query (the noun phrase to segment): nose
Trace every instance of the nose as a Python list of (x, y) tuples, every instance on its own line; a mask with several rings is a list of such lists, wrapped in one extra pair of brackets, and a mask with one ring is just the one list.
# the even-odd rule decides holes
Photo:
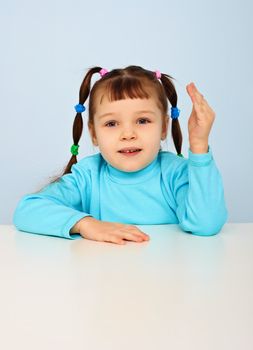
[(135, 131), (131, 128), (126, 128), (122, 131), (121, 136), (121, 140), (132, 140), (136, 139), (137, 136), (136, 135)]

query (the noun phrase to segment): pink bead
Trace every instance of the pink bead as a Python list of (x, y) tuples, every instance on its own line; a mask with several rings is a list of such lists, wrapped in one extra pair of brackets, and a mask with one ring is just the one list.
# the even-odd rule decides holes
[(161, 73), (158, 69), (157, 71), (156, 69), (155, 74), (158, 80), (159, 79), (161, 78)]
[(109, 70), (102, 68), (99, 72), (102, 78), (106, 73), (107, 75), (108, 71)]

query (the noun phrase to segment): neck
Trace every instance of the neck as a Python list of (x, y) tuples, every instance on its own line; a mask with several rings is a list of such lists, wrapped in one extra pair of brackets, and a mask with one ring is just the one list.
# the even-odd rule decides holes
[(154, 159), (153, 161), (143, 168), (136, 171), (130, 172), (124, 171), (114, 167), (108, 163), (107, 164), (107, 172), (111, 179), (117, 182), (124, 183), (137, 183), (141, 182), (154, 175), (158, 167), (158, 154)]

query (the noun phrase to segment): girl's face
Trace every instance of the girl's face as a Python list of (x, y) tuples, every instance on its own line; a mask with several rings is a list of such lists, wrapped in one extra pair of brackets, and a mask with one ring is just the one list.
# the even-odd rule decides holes
[[(165, 116), (166, 123), (163, 123), (162, 113), (158, 107), (155, 98), (143, 99), (138, 98), (134, 99), (129, 98), (110, 102), (105, 94), (99, 103), (97, 103), (94, 118), (94, 130), (89, 127), (92, 140), (94, 145), (98, 146), (103, 157), (110, 165), (120, 170), (128, 172), (137, 171), (147, 166), (154, 160), (158, 153), (160, 148), (160, 141), (166, 139), (168, 124), (168, 117)], [(126, 153), (124, 150), (125, 148), (141, 150), (133, 153)]]

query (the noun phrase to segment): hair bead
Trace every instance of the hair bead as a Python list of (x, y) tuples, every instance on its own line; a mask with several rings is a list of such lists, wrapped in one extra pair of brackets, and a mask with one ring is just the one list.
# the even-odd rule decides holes
[(104, 68), (102, 68), (99, 72), (100, 76), (102, 77), (108, 73), (108, 70)]
[(85, 111), (86, 110), (85, 106), (81, 104), (77, 104), (76, 106), (75, 104), (75, 109), (77, 113), (81, 113)]
[(161, 72), (158, 70), (156, 70), (155, 73), (157, 79), (160, 79), (161, 77)]
[(74, 154), (75, 156), (78, 155), (78, 151), (79, 145), (72, 144), (74, 145), (71, 146), (71, 150), (70, 150), (73, 156)]
[(174, 119), (178, 119), (178, 118), (180, 114), (180, 110), (176, 107), (171, 107), (171, 118)]

